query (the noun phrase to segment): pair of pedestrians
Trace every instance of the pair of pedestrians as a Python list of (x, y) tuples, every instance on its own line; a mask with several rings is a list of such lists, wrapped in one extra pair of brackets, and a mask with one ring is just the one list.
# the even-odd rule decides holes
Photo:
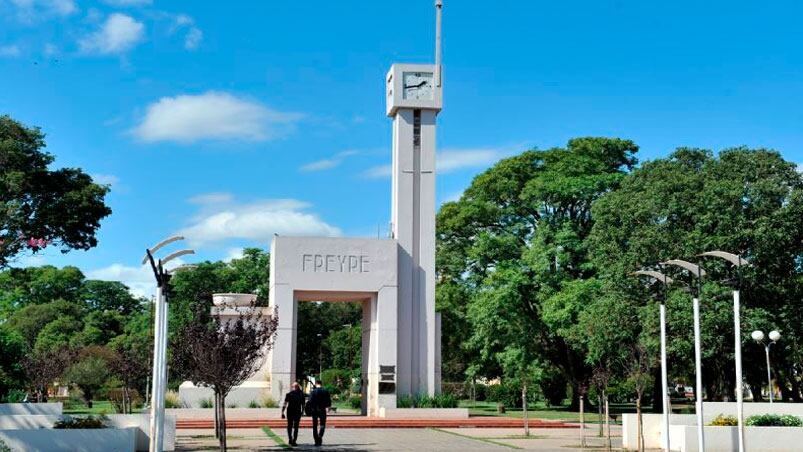
[(305, 404), (306, 396), (296, 381), (292, 385), (292, 390), (286, 394), (282, 410), (282, 418), (286, 418), (287, 424), (288, 441), (290, 446), (297, 446), (297, 441), (298, 433), (301, 417), (304, 412), (312, 418), (313, 435), (316, 446), (321, 446), (325, 429), (327, 414), (331, 406), (331, 398), (328, 392), (321, 385), (318, 381), (310, 395), (309, 400)]

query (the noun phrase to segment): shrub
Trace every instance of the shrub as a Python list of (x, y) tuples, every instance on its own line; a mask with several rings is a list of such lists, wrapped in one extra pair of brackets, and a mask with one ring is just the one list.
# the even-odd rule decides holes
[(487, 400), (494, 402), (501, 403), (510, 408), (516, 407), (522, 408), (521, 391), (517, 384), (511, 383), (503, 383), (501, 384), (488, 386), (487, 390)]
[(762, 415), (758, 415), (750, 416), (746, 421), (746, 425), (751, 426), (768, 426), (791, 427), (803, 427), (803, 421), (798, 417), (790, 415), (764, 414)]
[(413, 399), (411, 396), (407, 395), (401, 395), (397, 397), (397, 408), (413, 408)]
[(728, 416), (721, 414), (714, 418), (709, 425), (714, 426), (737, 426), (738, 422), (736, 418), (732, 416)]
[(20, 403), (24, 401), (26, 397), (27, 393), (25, 391), (17, 389), (11, 389), (8, 393), (5, 398), (5, 403)]
[(0, 452), (12, 452), (12, 451), (3, 440), (0, 439)]
[(265, 395), (261, 400), (261, 406), (265, 408), (275, 408), (279, 407), (279, 405), (275, 399), (268, 395)]
[(457, 398), (458, 400), (463, 399), (471, 399), (471, 383), (453, 382), (448, 382), (446, 383), (442, 383), (441, 389), (442, 393), (446, 394), (450, 394)]
[(260, 408), (260, 404), (256, 401), (255, 400), (251, 400), (248, 405), (248, 409), (249, 408), (253, 409)]
[(232, 402), (228, 404), (227, 403), (226, 408), (237, 408), (237, 404), (233, 402)]
[(199, 404), (201, 408), (213, 408), (214, 404), (211, 398), (204, 398), (206, 399), (201, 399), (199, 400)]
[(362, 400), (361, 396), (353, 396), (349, 398), (348, 403), (349, 401), (349, 406), (353, 409), (361, 409), (362, 405)]
[(84, 417), (80, 417), (64, 416), (59, 420), (54, 423), (53, 428), (56, 429), (99, 429), (106, 428), (105, 421), (103, 417), (90, 416)]
[(174, 391), (167, 391), (165, 395), (165, 408), (181, 408), (183, 407), (180, 400), (178, 393)]
[(338, 394), (346, 390), (348, 390), (352, 380), (351, 371), (343, 369), (325, 369), (320, 376), (321, 382), (325, 389), (331, 394)]
[(458, 405), (458, 400), (453, 394), (438, 394), (433, 397), (426, 395), (415, 395), (417, 396), (402, 395), (397, 398), (397, 408), (456, 408)]

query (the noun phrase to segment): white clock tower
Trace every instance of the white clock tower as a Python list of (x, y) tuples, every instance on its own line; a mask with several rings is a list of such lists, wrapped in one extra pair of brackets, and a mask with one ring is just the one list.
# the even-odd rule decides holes
[(440, 391), (440, 320), (435, 311), (435, 235), (435, 185), (436, 117), (442, 106), (442, 77), (440, 57), (440, 37), (442, 0), (436, 0), (436, 41), (435, 64), (394, 64), (386, 75), (387, 115), (393, 119), (392, 152), (392, 212), (391, 235), (398, 243), (398, 295), (397, 394), (434, 394)]

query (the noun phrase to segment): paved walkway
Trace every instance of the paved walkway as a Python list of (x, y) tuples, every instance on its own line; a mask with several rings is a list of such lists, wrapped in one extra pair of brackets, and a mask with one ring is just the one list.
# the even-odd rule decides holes
[[(385, 452), (402, 451), (424, 452), (429, 451), (457, 451), (462, 452), (523, 450), (558, 451), (562, 452), (580, 450), (579, 429), (531, 429), (531, 437), (524, 437), (523, 430), (508, 428), (414, 429), (363, 429), (333, 428), (326, 431), (324, 447), (314, 447), (311, 429), (302, 429), (299, 434), (299, 446), (292, 449), (303, 451), (315, 450), (344, 452), (381, 451)], [(286, 444), (279, 445), (259, 429), (228, 429), (229, 451), (271, 451), (288, 450)], [(214, 450), (218, 445), (210, 430), (199, 430), (182, 430), (178, 432), (177, 451)], [(604, 438), (597, 438), (595, 429), (586, 429), (588, 450), (604, 450)], [(621, 430), (617, 427), (613, 431), (613, 449), (621, 448)], [(282, 440), (286, 440), (284, 430), (273, 429)]]

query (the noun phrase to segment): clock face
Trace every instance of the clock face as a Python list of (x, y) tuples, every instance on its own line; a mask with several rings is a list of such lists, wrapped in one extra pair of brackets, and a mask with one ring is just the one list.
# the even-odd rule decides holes
[(403, 87), (403, 99), (422, 100), (432, 100), (434, 96), (433, 77), (433, 73), (429, 72), (404, 72), (402, 77)]

